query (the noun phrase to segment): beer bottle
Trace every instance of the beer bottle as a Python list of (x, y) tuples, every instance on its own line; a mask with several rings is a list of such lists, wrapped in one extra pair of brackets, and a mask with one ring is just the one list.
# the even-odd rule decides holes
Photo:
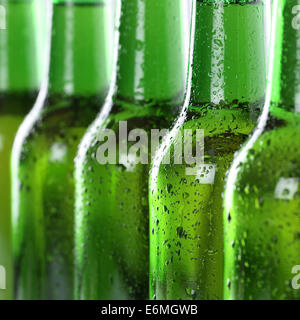
[(19, 129), (13, 148), (12, 163), (13, 247), (15, 275), (15, 297), (19, 299), (71, 299), (73, 295), (73, 266), (74, 194), (73, 164), (79, 142), (88, 126), (96, 117), (107, 93), (111, 70), (111, 31), (109, 27), (113, 25), (108, 21), (111, 1), (96, 0), (90, 1), (53, 0), (48, 76), (42, 87), (36, 104)]
[(272, 30), (268, 87), (264, 110), (258, 125), (253, 135), (236, 157), (228, 176), (224, 200), (225, 248), (225, 263), (224, 290), (226, 299), (300, 299), (299, 283), (300, 259), (300, 191), (299, 187), (300, 175), (300, 44), (300, 6), (299, 1), (286, 0), (273, 1)]
[[(185, 57), (183, 8), (186, 2), (182, 0), (121, 0), (120, 6), (118, 58), (116, 64), (115, 82), (111, 89), (111, 94), (98, 118), (93, 124), (81, 142), (75, 166), (76, 190), (76, 239), (75, 288), (76, 298), (83, 299), (148, 299), (148, 262), (149, 258), (148, 231), (148, 176), (151, 151), (147, 144), (152, 129), (158, 130), (170, 127), (178, 112), (183, 100), (185, 83)], [(140, 132), (143, 138), (137, 143)], [(105, 132), (109, 133), (108, 138), (103, 136)]]
[(236, 152), (254, 128), (260, 107), (263, 103), (265, 91), (264, 7), (262, 1), (201, 0), (194, 2), (193, 27), (194, 31), (192, 65), (187, 99), (183, 110), (172, 130), (157, 153), (151, 170), (150, 189), (150, 299), (221, 299), (223, 294), (223, 243), (222, 198), (225, 175)]
[[(17, 130), (22, 121), (31, 108), (36, 98), (38, 90), (40, 85), (43, 67), (42, 57), (44, 52), (43, 39), (44, 35), (43, 30), (37, 28), (39, 18), (44, 16), (45, 13), (38, 0), (26, 0), (5, 1), (1, 0), (0, 3), (0, 264), (1, 268), (0, 275), (0, 300), (7, 299), (12, 299), (13, 286), (12, 279), (12, 268), (10, 222), (10, 158), (13, 141)], [(42, 29), (43, 23), (39, 23)]]

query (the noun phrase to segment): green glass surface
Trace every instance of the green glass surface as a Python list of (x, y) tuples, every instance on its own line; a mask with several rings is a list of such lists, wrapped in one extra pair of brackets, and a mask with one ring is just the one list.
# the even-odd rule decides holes
[(300, 95), (300, 62), (299, 57), (300, 47), (299, 43), (300, 35), (300, 6), (299, 1), (290, 1), (280, 0), (274, 2), (272, 36), (270, 60), (268, 97), (260, 123), (253, 136), (243, 148), (235, 160), (228, 177), (224, 201), (225, 245), (225, 263), (224, 290), (226, 299), (300, 299), (300, 292), (297, 288), (297, 275), (299, 271), (293, 271), (295, 266), (300, 265), (300, 192), (299, 185), (300, 167), (299, 163), (300, 133), (299, 99)]
[[(111, 100), (107, 101), (104, 111), (95, 122), (82, 140), (76, 162), (76, 259), (75, 290), (76, 298), (83, 299), (148, 299), (148, 262), (149, 258), (148, 241), (148, 179), (149, 165), (127, 163), (122, 165), (119, 160), (128, 153), (124, 151), (118, 153), (117, 164), (100, 165), (96, 158), (97, 151), (101, 143), (98, 139), (99, 132), (104, 128), (112, 129), (118, 136), (120, 121), (127, 121), (127, 133), (133, 129), (144, 129), (150, 137), (150, 130), (155, 128), (160, 129), (169, 127), (176, 116), (184, 95), (185, 71), (184, 21), (183, 16), (184, 0), (122, 0), (121, 5), (119, 51), (117, 64), (116, 87)], [(129, 141), (128, 148), (135, 143)], [(135, 154), (133, 161), (139, 156)], [(116, 146), (119, 148), (119, 139)]]
[[(150, 299), (223, 299), (223, 245), (222, 196), (225, 176), (235, 153), (255, 127), (257, 117), (264, 98), (265, 82), (264, 13), (264, 3), (260, 1), (196, 1), (194, 45), (191, 82), (191, 93), (187, 108), (174, 126), (166, 142), (158, 152), (151, 169), (150, 191)], [(186, 129), (192, 130), (193, 143), (192, 147), (193, 155), (196, 155), (196, 129), (204, 129), (204, 141), (199, 143), (204, 152), (204, 162), (197, 167), (186, 163), (182, 149), (178, 154), (184, 158), (182, 164), (175, 164), (174, 153), (183, 142), (182, 138)], [(171, 164), (163, 164), (169, 151), (171, 155)], [(196, 168), (195, 174), (187, 175), (187, 168)]]
[(73, 299), (74, 195), (74, 185), (73, 174), (74, 160), (80, 140), (87, 128), (94, 119), (102, 106), (107, 92), (111, 74), (112, 38), (111, 7), (109, 1), (89, 3), (83, 6), (79, 4), (67, 5), (63, 3), (53, 4), (50, 62), (47, 86), (42, 89), (37, 103), (18, 131), (14, 146), (12, 159), (13, 181), (12, 189), (13, 221), (13, 246), (15, 270), (15, 298), (20, 299)]
[(4, 14), (1, 18), (5, 28), (0, 30), (0, 178), (0, 265), (5, 268), (6, 276), (6, 289), (0, 289), (0, 300), (13, 298), (13, 288), (11, 242), (10, 187), (10, 159), (12, 146), (15, 135), (18, 128), (25, 116), (30, 110), (35, 100), (40, 83), (43, 69), (42, 56), (44, 52), (42, 38), (44, 35), (43, 30), (36, 29), (38, 24), (42, 29), (43, 24), (38, 20), (45, 15), (39, 0), (33, 1), (5, 1), (1, 0), (0, 5)]

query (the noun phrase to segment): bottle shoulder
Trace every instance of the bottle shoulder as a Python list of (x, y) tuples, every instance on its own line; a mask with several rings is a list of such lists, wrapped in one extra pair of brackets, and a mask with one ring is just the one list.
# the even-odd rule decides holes
[(65, 131), (80, 129), (86, 129), (96, 117), (103, 102), (103, 100), (96, 97), (72, 97), (48, 96), (42, 97), (37, 100), (34, 106), (28, 114), (22, 125), (23, 127), (22, 134), (27, 137), (34, 135), (34, 136), (43, 135), (50, 135), (54, 133), (67, 132)]
[(269, 125), (265, 129), (251, 144), (245, 145), (236, 158), (232, 166), (227, 179), (225, 208), (229, 209), (232, 205), (237, 197), (241, 196), (246, 199), (247, 195), (251, 194), (258, 199), (263, 195), (275, 201), (284, 198), (278, 194), (284, 191), (284, 185), (288, 193), (290, 188), (295, 188), (300, 180), (300, 127), (292, 123), (287, 124), (285, 121), (284, 125), (273, 127)]
[(4, 116), (23, 117), (31, 110), (35, 102), (37, 95), (37, 91), (26, 91), (22, 92), (14, 92), (0, 93), (0, 117)]
[[(168, 137), (163, 145), (159, 149), (153, 162), (152, 167), (154, 172), (166, 172), (165, 155), (171, 154), (171, 165), (176, 164), (174, 156), (178, 157), (178, 150), (181, 150), (183, 160), (185, 155), (184, 148), (177, 149), (179, 145), (183, 146), (187, 143), (186, 139), (190, 131), (192, 139), (191, 148), (195, 155), (197, 144), (202, 144), (204, 156), (204, 163), (212, 162), (220, 162), (221, 158), (226, 164), (245, 141), (255, 127), (258, 115), (250, 111), (246, 108), (207, 108), (200, 111), (193, 109), (188, 109), (181, 117), (170, 132)], [(190, 166), (183, 161), (182, 167)]]
[(96, 118), (101, 102), (98, 97), (86, 98), (80, 98), (76, 97), (64, 99), (58, 97), (46, 96), (45, 98), (38, 100), (34, 107), (23, 121), (17, 133), (13, 150), (13, 156), (18, 161), (26, 158), (30, 159), (33, 154), (37, 157), (51, 157), (51, 153), (57, 153), (56, 150), (65, 150), (64, 153), (74, 157), (78, 146), (81, 139), (91, 122)]
[(129, 135), (134, 132), (137, 134), (140, 132), (145, 132), (150, 138), (152, 130), (169, 130), (177, 115), (179, 110), (182, 106), (182, 102), (177, 104), (167, 101), (158, 102), (154, 101), (144, 102), (146, 101), (139, 102), (122, 99), (118, 97), (113, 97), (115, 98), (106, 101), (103, 108), (96, 119), (89, 128), (82, 141), (82, 154), (86, 154), (92, 152), (97, 148), (99, 135), (106, 131), (109, 131), (117, 137), (117, 145), (119, 139), (125, 132)]
[(213, 136), (217, 134), (222, 134), (227, 132), (238, 133), (242, 133), (249, 134), (249, 130), (252, 131), (257, 121), (259, 110), (251, 110), (248, 108), (236, 107), (238, 108), (204, 108), (200, 110), (200, 112), (189, 108), (185, 117), (183, 125), (180, 127), (183, 129), (202, 129), (206, 131), (206, 136)]

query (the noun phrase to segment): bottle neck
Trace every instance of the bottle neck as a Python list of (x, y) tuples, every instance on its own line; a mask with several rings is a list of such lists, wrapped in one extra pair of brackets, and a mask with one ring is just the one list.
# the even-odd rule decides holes
[(282, 0), (276, 1), (272, 17), (276, 19), (276, 26), (274, 32), (274, 42), (271, 49), (274, 55), (273, 63), (271, 103), (280, 109), (293, 112), (300, 113), (300, 5), (298, 0)]
[(0, 88), (0, 92), (24, 92), (38, 91), (40, 84), (43, 71), (43, 61), (44, 45), (43, 38), (46, 25), (44, 23), (43, 17), (44, 11), (40, 0), (24, 0), (8, 1), (0, 0)]
[(113, 18), (111, 0), (75, 1), (62, 1), (54, 0), (51, 33), (51, 44), (49, 74), (49, 92), (54, 95), (75, 96), (91, 96), (105, 94), (110, 80), (112, 64), (111, 65), (112, 49), (111, 41), (112, 37), (112, 20)]
[(264, 20), (265, 16), (265, 4), (261, 1), (245, 1), (247, 0), (235, 1), (202, 0), (197, 2), (196, 7), (196, 14), (192, 78), (191, 97), (190, 106), (202, 106), (207, 104), (218, 105), (245, 104), (258, 103), (263, 99), (265, 92), (265, 83), (266, 79), (265, 70), (266, 69), (265, 26)]
[(184, 4), (182, 0), (153, 0), (149, 1), (141, 0), (121, 0), (121, 7), (119, 49), (117, 67), (117, 81), (116, 85), (117, 95), (119, 99), (138, 102), (161, 101), (171, 100), (177, 98), (181, 103), (184, 92), (186, 67), (185, 46), (184, 31), (186, 27), (184, 16)]

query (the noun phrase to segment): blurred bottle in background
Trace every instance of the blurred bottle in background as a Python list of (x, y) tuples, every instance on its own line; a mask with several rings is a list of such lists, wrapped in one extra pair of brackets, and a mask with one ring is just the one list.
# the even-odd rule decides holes
[(73, 168), (74, 159), (80, 139), (101, 108), (107, 94), (111, 75), (112, 39), (112, 12), (114, 7), (111, 0), (93, 0), (89, 1), (67, 0), (53, 0), (48, 74), (42, 88), (35, 106), (19, 129), (14, 145), (12, 160), (13, 178), (12, 182), (13, 224), (13, 244), (15, 276), (15, 296), (19, 299), (73, 299), (73, 207), (74, 201)]
[[(102, 112), (82, 140), (76, 162), (76, 297), (82, 299), (148, 299), (149, 236), (148, 227), (148, 188), (149, 164), (154, 152), (146, 147), (147, 153), (145, 161), (140, 161), (141, 153), (125, 150), (122, 139), (130, 133), (143, 131), (150, 139), (151, 128), (159, 130), (169, 128), (177, 116), (184, 99), (186, 72), (186, 61), (188, 46), (186, 29), (189, 24), (187, 18), (186, 0), (121, 0), (120, 37), (118, 52), (116, 82), (111, 99), (106, 104)], [(115, 162), (109, 163), (99, 154), (104, 142), (98, 137), (106, 130), (119, 138), (115, 145), (118, 156)], [(134, 139), (128, 142), (128, 147), (134, 147)], [(127, 127), (120, 131), (121, 121)]]
[(40, 86), (44, 65), (44, 40), (46, 37), (46, 18), (45, 1), (35, 0), (0, 0), (0, 103), (0, 263), (1, 267), (2, 287), (0, 282), (0, 299), (11, 299), (13, 290), (12, 275), (10, 218), (10, 163), (11, 149), (16, 132), (24, 117), (32, 107), (36, 98)]

